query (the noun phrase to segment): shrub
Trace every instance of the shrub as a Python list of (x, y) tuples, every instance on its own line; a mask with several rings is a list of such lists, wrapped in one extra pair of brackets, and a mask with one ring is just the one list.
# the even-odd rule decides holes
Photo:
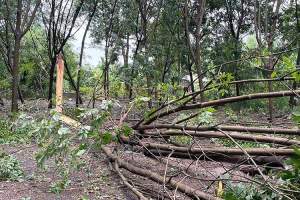
[(18, 160), (12, 156), (8, 155), (4, 153), (1, 153), (0, 158), (0, 180), (3, 181), (9, 180), (16, 181), (20, 180), (23, 176), (23, 172), (20, 166), (20, 164)]

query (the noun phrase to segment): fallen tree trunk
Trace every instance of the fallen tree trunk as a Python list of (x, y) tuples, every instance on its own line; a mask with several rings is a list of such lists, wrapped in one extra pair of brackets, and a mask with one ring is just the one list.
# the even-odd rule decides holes
[(144, 124), (148, 125), (157, 119), (180, 111), (198, 109), (207, 107), (224, 105), (225, 104), (238, 102), (242, 101), (258, 99), (271, 98), (281, 97), (292, 96), (300, 95), (300, 90), (296, 90), (292, 91), (282, 91), (276, 92), (262, 93), (258, 93), (246, 95), (232, 97), (216, 100), (205, 102), (193, 104), (185, 105), (181, 105), (173, 109), (170, 109), (166, 111), (159, 113), (156, 115), (151, 117), (147, 120), (146, 120)]
[(118, 162), (115, 162), (114, 165), (114, 167), (119, 176), (122, 180), (125, 186), (126, 185), (139, 199), (140, 200), (148, 200), (144, 195), (130, 184), (121, 172), (119, 168)]
[[(222, 162), (247, 165), (252, 165), (251, 161), (246, 157), (248, 156), (232, 155), (202, 155), (192, 154), (180, 152), (172, 152), (171, 150), (167, 150), (147, 149), (149, 150), (144, 149), (143, 151), (144, 155), (151, 157), (156, 156), (161, 156), (166, 157), (170, 155), (172, 155), (170, 157), (178, 158), (182, 159), (203, 160), (207, 161)], [(253, 159), (258, 165), (265, 165), (266, 168), (284, 168), (284, 161), (286, 157), (282, 156), (254, 156)]]
[[(217, 147), (211, 148), (203, 147), (180, 147), (172, 145), (166, 144), (162, 144), (146, 142), (136, 141), (138, 142), (130, 141), (124, 137), (122, 138), (121, 138), (123, 142), (135, 145), (138, 145), (148, 150), (151, 149), (170, 151), (170, 150), (175, 152), (174, 153), (178, 152), (196, 155), (243, 155), (246, 153), (240, 149), (236, 148), (231, 148)], [(289, 156), (294, 154), (294, 150), (293, 149), (289, 149), (267, 148), (246, 148), (244, 149), (249, 155), (256, 156)]]
[(138, 127), (134, 128), (137, 130), (141, 130), (162, 129), (175, 129), (179, 130), (196, 131), (214, 131), (220, 129), (218, 130), (229, 131), (241, 132), (258, 133), (276, 134), (291, 135), (300, 135), (300, 129), (291, 129), (271, 128), (252, 127), (240, 126), (216, 126), (206, 127), (186, 126), (181, 125), (165, 124), (154, 124), (152, 125), (142, 125)]
[[(269, 143), (285, 145), (300, 145), (300, 141), (298, 140), (294, 140), (286, 138), (274, 137), (270, 136), (258, 135), (254, 135), (238, 133), (228, 133), (232, 138), (245, 141), (260, 142), (265, 143)], [(218, 132), (206, 132), (186, 131), (165, 131), (167, 132), (153, 133), (146, 133), (145, 136), (167, 137), (174, 136), (190, 136), (194, 137), (213, 138), (227, 138), (227, 136), (222, 133)]]
[(167, 181), (163, 176), (145, 169), (140, 168), (133, 165), (123, 160), (112, 154), (111, 150), (107, 147), (103, 147), (102, 149), (107, 156), (114, 162), (118, 163), (119, 167), (123, 168), (133, 173), (150, 179), (161, 184), (167, 184), (175, 188), (184, 193), (197, 199), (210, 200), (221, 200), (220, 198), (216, 197), (213, 196), (209, 194), (190, 187), (187, 185), (175, 180), (169, 177)]

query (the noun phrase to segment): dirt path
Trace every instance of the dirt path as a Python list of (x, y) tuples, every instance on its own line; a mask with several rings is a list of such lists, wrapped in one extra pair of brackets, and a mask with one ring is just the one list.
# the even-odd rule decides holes
[(54, 170), (53, 165), (49, 162), (49, 170), (45, 172), (38, 170), (35, 162), (34, 155), (37, 150), (37, 146), (33, 145), (2, 145), (4, 151), (16, 157), (20, 162), (25, 174), (24, 180), (20, 182), (13, 182), (9, 181), (5, 182), (0, 182), (0, 200), (19, 200), (23, 199), (38, 200), (52, 200), (56, 199), (69, 200), (79, 200), (85, 196), (89, 199), (109, 200), (112, 199), (117, 200), (132, 199), (128, 193), (127, 195), (127, 190), (120, 181), (118, 177), (109, 170), (106, 159), (104, 155), (97, 157), (90, 155), (86, 158), (89, 163), (87, 167), (76, 173), (72, 174), (71, 179), (71, 185), (63, 192), (59, 196), (49, 191), (49, 187), (56, 179), (54, 175)]

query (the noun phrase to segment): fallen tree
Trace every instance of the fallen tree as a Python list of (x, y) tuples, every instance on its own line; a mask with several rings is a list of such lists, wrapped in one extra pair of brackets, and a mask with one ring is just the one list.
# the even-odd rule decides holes
[[(244, 155), (245, 153), (241, 149), (235, 148), (213, 147), (208, 148), (206, 147), (180, 147), (172, 145), (166, 144), (153, 143), (147, 142), (143, 142), (139, 141), (135, 142), (127, 140), (127, 143), (138, 145), (148, 150), (151, 149), (170, 151), (185, 153), (195, 155), (213, 155), (217, 154), (224, 155)], [(293, 149), (289, 149), (267, 148), (246, 148), (244, 149), (249, 155), (256, 156), (290, 156), (294, 154), (294, 150)], [(123, 139), (126, 143), (126, 138), (125, 140)]]
[[(180, 152), (174, 152), (170, 150), (145, 149), (143, 149), (144, 156), (145, 155), (150, 157), (159, 156), (166, 157), (171, 155), (171, 157), (183, 159), (202, 160), (206, 161), (219, 162), (231, 163), (239, 165), (252, 165), (252, 164), (249, 159), (245, 156), (239, 155), (224, 155), (219, 154), (211, 155), (203, 154), (201, 155), (188, 153)], [(257, 164), (265, 167), (266, 168), (279, 168), (283, 169), (284, 167), (284, 163), (283, 161), (287, 158), (283, 156), (253, 156), (252, 158), (256, 163)]]
[[(224, 105), (230, 103), (240, 102), (242, 101), (258, 99), (273, 98), (281, 97), (292, 96), (300, 95), (300, 90), (295, 90), (293, 91), (281, 91), (277, 92), (259, 93), (252, 94), (225, 98), (217, 100), (214, 100), (206, 102), (191, 104), (182, 104), (177, 107), (172, 109), (168, 109), (153, 116), (150, 116), (146, 121), (145, 119), (143, 124), (149, 125), (147, 124), (149, 124), (156, 120), (156, 119), (161, 118), (174, 113), (186, 110), (191, 110), (203, 108), (207, 107)], [(134, 128), (138, 128), (136, 127), (142, 123), (138, 123)]]
[[(255, 135), (247, 134), (237, 133), (231, 132), (233, 133), (228, 133), (232, 138), (245, 141), (260, 142), (265, 143), (269, 143), (285, 145), (300, 145), (300, 141), (286, 138), (268, 136), (260, 135)], [(148, 133), (147, 133), (143, 136), (156, 137), (161, 137), (180, 136), (189, 136), (193, 137), (210, 138), (227, 138), (227, 136), (219, 132), (207, 132), (187, 131), (164, 131), (166, 132), (162, 132), (156, 133), (158, 132)]]
[(182, 125), (164, 124), (155, 124), (151, 125), (142, 125), (134, 129), (139, 130), (166, 129), (174, 129), (186, 131), (214, 131), (219, 129), (225, 131), (245, 132), (252, 133), (262, 133), (273, 134), (294, 135), (300, 135), (300, 129), (291, 129), (271, 128), (252, 127), (240, 126), (211, 126), (207, 127), (187, 126)]
[(170, 185), (173, 189), (177, 189), (182, 192), (188, 195), (197, 199), (210, 200), (221, 200), (221, 198), (215, 197), (209, 194), (196, 189), (192, 188), (187, 185), (182, 183), (179, 181), (172, 179), (172, 177), (167, 178), (167, 180), (162, 176), (158, 174), (145, 169), (140, 168), (133, 165), (126, 161), (125, 161), (114, 155), (110, 149), (106, 147), (103, 147), (102, 149), (106, 155), (110, 158), (112, 162), (117, 162), (120, 168), (123, 168), (133, 173), (150, 179), (161, 184), (165, 184)]

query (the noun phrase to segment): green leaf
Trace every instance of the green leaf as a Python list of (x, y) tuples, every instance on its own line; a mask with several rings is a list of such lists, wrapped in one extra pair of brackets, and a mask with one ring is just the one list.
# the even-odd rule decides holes
[(70, 129), (65, 127), (61, 127), (58, 131), (58, 135), (65, 135), (70, 133)]
[(81, 149), (83, 150), (79, 150), (76, 154), (77, 157), (78, 155), (78, 157), (83, 155), (86, 151), (85, 149)]
[(276, 78), (277, 76), (277, 72), (275, 71), (273, 71), (271, 75), (271, 78)]
[(113, 138), (112, 139), (112, 134), (109, 132), (105, 132), (102, 136), (102, 144), (106, 145), (107, 144), (111, 143), (111, 142)]

